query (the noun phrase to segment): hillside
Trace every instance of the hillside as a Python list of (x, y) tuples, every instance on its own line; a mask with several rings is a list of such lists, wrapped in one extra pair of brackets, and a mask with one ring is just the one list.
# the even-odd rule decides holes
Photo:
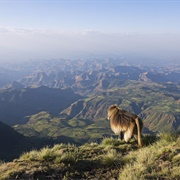
[(55, 116), (47, 112), (41, 112), (37, 114), (27, 117), (27, 123), (23, 125), (18, 125), (14, 126), (15, 129), (26, 136), (33, 136), (46, 137), (59, 138), (62, 136), (73, 138), (76, 142), (81, 144), (85, 142), (100, 140), (104, 137), (111, 136), (113, 133), (110, 128), (109, 121), (105, 118), (107, 118), (107, 110), (110, 105), (114, 104), (118, 104), (122, 108), (138, 115), (143, 119), (144, 125), (143, 133), (161, 132), (165, 132), (180, 131), (180, 120), (179, 99), (178, 101), (179, 94), (170, 92), (169, 91), (166, 86), (155, 83), (150, 83), (134, 81), (129, 81), (124, 84), (118, 88), (111, 89), (103, 92), (98, 95), (92, 95), (86, 98), (78, 100), (73, 103), (67, 108), (60, 112), (60, 114)]
[(69, 106), (74, 102), (79, 99), (83, 97), (79, 95), (74, 93), (70, 88), (63, 89), (55, 88), (49, 88), (44, 86), (38, 87), (33, 87), (23, 88), (19, 86), (17, 87), (17, 83), (13, 83), (13, 86), (9, 86), (9, 88), (3, 89), (0, 90), (0, 120), (5, 123), (11, 125), (22, 124), (27, 122), (26, 117), (37, 113), (41, 111), (47, 111), (53, 114), (57, 114), (61, 111)]
[(6, 159), (7, 160), (11, 160), (16, 157), (18, 156), (16, 155), (22, 152), (22, 146), (25, 141), (25, 137), (17, 132), (11, 127), (1, 122), (0, 123), (0, 159), (2, 160)]
[[(30, 138), (31, 137), (26, 137), (16, 131), (11, 127), (8, 125), (7, 125), (0, 121), (0, 161), (11, 161), (16, 158), (20, 156), (19, 155), (26, 151), (29, 151), (33, 149), (39, 149), (47, 145), (53, 145), (54, 143), (58, 143), (58, 141), (55, 142), (53, 139), (49, 138), (40, 138), (36, 137)], [(68, 140), (69, 142), (69, 140), (68, 136), (65, 140), (65, 137), (58, 140), (61, 142), (65, 142)], [(71, 141), (72, 143), (74, 142), (72, 141)]]
[(178, 180), (180, 177), (179, 173), (180, 169), (180, 136), (176, 134), (162, 134), (158, 137), (152, 136), (145, 136), (143, 139), (144, 147), (138, 150), (136, 144), (133, 140), (128, 144), (125, 143), (116, 139), (110, 138), (103, 139), (101, 143), (95, 143), (85, 144), (81, 146), (58, 144), (51, 148), (45, 147), (39, 151), (35, 150), (22, 154), (19, 159), (15, 159), (13, 162), (5, 163), (1, 162), (0, 167), (0, 180), (13, 179), (85, 179), (100, 179), (104, 180), (109, 179), (127, 180), (134, 179), (159, 179)]
[[(167, 131), (176, 131), (180, 129), (180, 121), (179, 98), (179, 92), (175, 93), (169, 92), (166, 86), (153, 83), (149, 83), (134, 81), (130, 81), (122, 85), (117, 88), (113, 88), (109, 90), (105, 91), (100, 94), (87, 99), (83, 99), (80, 105), (79, 101), (74, 103), (67, 109), (61, 112), (68, 115), (68, 118), (77, 117), (75, 118), (91, 119), (94, 121), (101, 119), (106, 118), (107, 114), (107, 110), (110, 105), (114, 104), (118, 104), (122, 108), (138, 115), (142, 118), (144, 122), (146, 127), (153, 131), (158, 131), (159, 129)], [(74, 114), (75, 108), (76, 110), (76, 114)], [(166, 126), (162, 127), (162, 124)]]

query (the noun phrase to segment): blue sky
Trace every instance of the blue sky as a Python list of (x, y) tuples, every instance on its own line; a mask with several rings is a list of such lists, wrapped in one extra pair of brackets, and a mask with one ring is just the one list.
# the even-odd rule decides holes
[(50, 0), (0, 0), (0, 59), (17, 59), (46, 58), (54, 58), (81, 53), (81, 52), (121, 54), (123, 52), (132, 52), (141, 54), (152, 53), (157, 56), (163, 53), (176, 54), (174, 55), (179, 56), (180, 49), (180, 1), (178, 0), (134, 0), (110, 0)]
[(0, 0), (0, 26), (13, 27), (35, 28), (44, 29), (57, 29), (73, 31), (77, 31), (87, 29), (104, 32), (148, 32), (153, 33), (160, 32), (164, 33), (165, 32), (180, 32), (180, 25), (179, 21), (180, 15), (180, 1), (166, 0), (150, 0), (152, 1), (144, 0), (135, 1), (107, 0), (45, 0), (4, 0)]

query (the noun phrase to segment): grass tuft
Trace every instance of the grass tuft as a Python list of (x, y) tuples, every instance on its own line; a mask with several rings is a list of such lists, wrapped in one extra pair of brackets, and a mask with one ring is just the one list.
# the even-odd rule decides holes
[(175, 142), (177, 140), (178, 136), (178, 134), (176, 133), (161, 133), (160, 136), (160, 140), (164, 140), (168, 142)]
[(121, 142), (119, 139), (111, 138), (106, 138), (104, 139), (103, 139), (101, 144), (104, 146), (118, 146), (122, 143)]
[(103, 165), (110, 166), (115, 165), (120, 162), (121, 155), (118, 153), (117, 152), (115, 149), (113, 149), (109, 150), (104, 156), (103, 154), (101, 161)]
[(30, 161), (28, 160), (32, 161), (35, 161), (39, 159), (39, 152), (36, 150), (31, 150), (33, 151), (23, 153), (20, 158), (20, 160)]
[(79, 148), (75, 148), (72, 150), (68, 150), (67, 152), (63, 153), (60, 159), (61, 162), (68, 163), (75, 163), (79, 160), (81, 155), (78, 149)]
[(39, 160), (42, 161), (53, 161), (56, 157), (57, 156), (56, 151), (53, 151), (53, 149), (48, 149), (50, 148), (46, 147), (42, 149), (41, 150), (39, 153)]

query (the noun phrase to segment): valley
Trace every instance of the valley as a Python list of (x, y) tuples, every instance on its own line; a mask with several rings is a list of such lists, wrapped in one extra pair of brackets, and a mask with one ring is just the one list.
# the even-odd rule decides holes
[(43, 147), (45, 145), (52, 145), (56, 143), (72, 143), (77, 145), (81, 145), (88, 142), (100, 142), (103, 138), (114, 136), (107, 119), (107, 110), (110, 105), (117, 104), (122, 108), (138, 115), (142, 118), (144, 125), (143, 134), (155, 134), (163, 132), (176, 132), (180, 131), (180, 70), (179, 66), (166, 65), (160, 66), (131, 65), (126, 62), (122, 62), (115, 59), (96, 59), (87, 61), (83, 60), (71, 60), (62, 59), (56, 60), (30, 62), (25, 64), (5, 65), (0, 69), (5, 69), (0, 72), (4, 78), (0, 79), (0, 121), (13, 128), (18, 133), (23, 136), (27, 149)]

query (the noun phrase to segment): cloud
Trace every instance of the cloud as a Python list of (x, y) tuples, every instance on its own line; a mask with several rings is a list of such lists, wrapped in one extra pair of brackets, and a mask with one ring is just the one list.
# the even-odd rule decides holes
[(140, 54), (148, 56), (166, 56), (170, 57), (175, 55), (180, 57), (180, 34), (157, 34), (119, 33), (103, 33), (89, 29), (83, 31), (77, 32), (69, 32), (61, 30), (49, 30), (20, 28), (0, 27), (0, 59), (12, 59), (10, 60), (23, 59), (46, 58), (46, 59), (50, 58), (73, 57), (73, 55), (81, 54), (85, 52), (105, 54), (118, 54), (129, 53)]

